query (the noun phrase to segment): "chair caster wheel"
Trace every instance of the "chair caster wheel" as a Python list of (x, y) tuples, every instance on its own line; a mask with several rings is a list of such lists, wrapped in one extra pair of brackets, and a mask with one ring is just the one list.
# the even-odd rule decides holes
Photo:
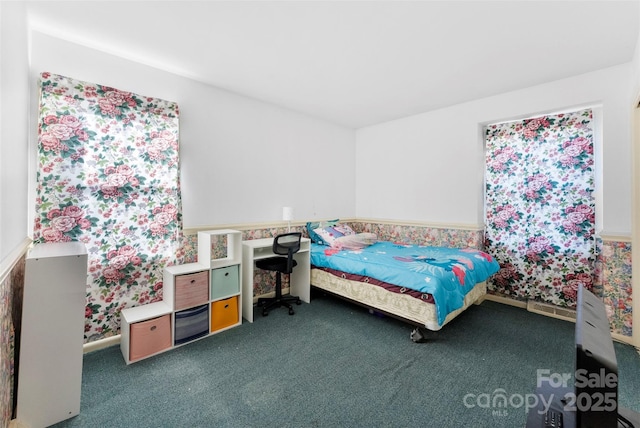
[(262, 314), (263, 318), (264, 317), (268, 316), (269, 313), (267, 311), (263, 311)]
[(289, 309), (289, 315), (294, 315), (294, 313), (295, 313), (293, 309)]
[(301, 305), (302, 301), (301, 303), (301, 300), (297, 300), (295, 303), (298, 305)]

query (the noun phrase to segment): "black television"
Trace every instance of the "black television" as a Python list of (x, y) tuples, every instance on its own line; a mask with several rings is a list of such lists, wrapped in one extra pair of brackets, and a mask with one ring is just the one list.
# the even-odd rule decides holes
[(570, 403), (565, 403), (570, 410), (576, 409), (576, 428), (616, 428), (618, 416), (618, 367), (608, 319), (603, 301), (581, 286), (578, 291), (575, 336), (576, 357), (574, 379), (575, 395), (564, 398)]
[(570, 385), (564, 385), (557, 382), (542, 382), (538, 378), (536, 394), (539, 398), (537, 407), (529, 410), (526, 428), (533, 427), (561, 426), (568, 428), (640, 428), (640, 414), (618, 406), (618, 366), (604, 302), (585, 288), (579, 287), (576, 310), (575, 343), (575, 370), (572, 378), (574, 382)]

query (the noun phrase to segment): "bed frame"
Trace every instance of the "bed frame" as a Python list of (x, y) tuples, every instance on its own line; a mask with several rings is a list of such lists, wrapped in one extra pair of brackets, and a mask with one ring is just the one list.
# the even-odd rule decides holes
[(311, 268), (311, 286), (357, 304), (393, 317), (416, 326), (410, 337), (415, 342), (424, 342), (427, 335), (424, 330), (437, 331), (473, 304), (481, 304), (487, 292), (486, 282), (478, 283), (465, 297), (463, 306), (449, 314), (442, 325), (438, 324), (435, 304), (427, 302), (412, 296), (389, 291), (382, 287), (366, 282), (352, 280), (340, 277), (321, 269)]

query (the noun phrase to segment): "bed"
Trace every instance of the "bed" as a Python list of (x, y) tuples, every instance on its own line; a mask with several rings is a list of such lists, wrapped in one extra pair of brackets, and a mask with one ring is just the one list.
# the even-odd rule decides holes
[(480, 303), (486, 293), (486, 280), (499, 270), (499, 265), (490, 255), (477, 249), (436, 247), (380, 241), (373, 234), (355, 233), (347, 226), (336, 224), (315, 227), (313, 223), (306, 226), (311, 240), (311, 284), (315, 289), (319, 289), (382, 313), (387, 314), (408, 322), (416, 326), (411, 335), (412, 341), (421, 341), (426, 336), (424, 329), (437, 331), (474, 303)]

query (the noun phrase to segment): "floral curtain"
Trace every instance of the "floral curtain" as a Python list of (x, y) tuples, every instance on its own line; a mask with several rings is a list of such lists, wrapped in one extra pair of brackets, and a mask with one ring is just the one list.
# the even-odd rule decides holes
[(101, 85), (88, 83), (49, 73), (42, 73), (39, 112), (36, 211), (34, 230), (34, 242), (83, 241), (89, 255), (85, 335), (85, 340), (90, 341), (118, 333), (120, 325), (120, 311), (124, 308), (162, 300), (162, 274), (164, 266), (179, 263), (182, 227), (178, 153), (178, 107), (175, 103), (138, 95)]
[(501, 263), (501, 271), (495, 275), (489, 286), (492, 291), (518, 299), (533, 299), (561, 306), (574, 307), (579, 285), (592, 289), (594, 280), (595, 246), (594, 160), (593, 155), (592, 116), (591, 109), (571, 113), (545, 116), (514, 122), (490, 125), (486, 130), (486, 249)]

